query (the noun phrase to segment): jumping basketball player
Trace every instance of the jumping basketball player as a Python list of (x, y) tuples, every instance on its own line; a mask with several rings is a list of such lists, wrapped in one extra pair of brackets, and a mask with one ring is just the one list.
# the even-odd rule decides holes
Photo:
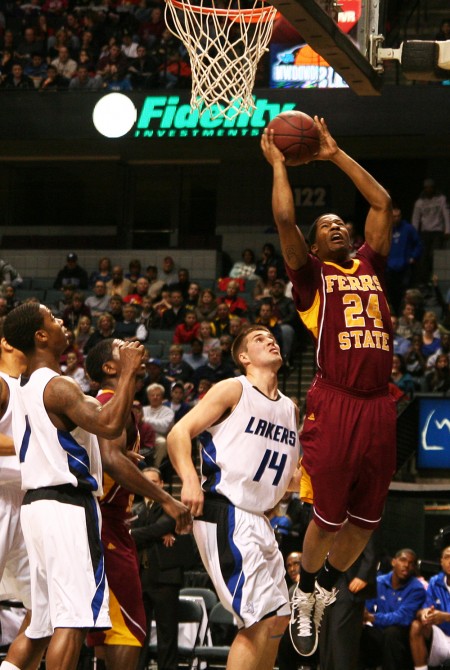
[(48, 308), (42, 305), (27, 303), (12, 310), (5, 319), (4, 332), (6, 341), (28, 357), (26, 375), (13, 397), (12, 413), (14, 442), (21, 464), (22, 488), (26, 491), (21, 510), (21, 521), (30, 563), (32, 612), (30, 626), (12, 643), (1, 670), (36, 668), (47, 644), (46, 667), (50, 670), (75, 670), (87, 628), (109, 628), (108, 595), (99, 530), (99, 510), (95, 497), (102, 493), (102, 477), (100, 455), (96, 434), (115, 439), (122, 433), (133, 401), (135, 376), (141, 366), (144, 350), (143, 346), (128, 342), (120, 347), (122, 375), (114, 398), (104, 406), (82, 393), (78, 385), (70, 379), (59, 375), (59, 361), (69, 339), (61, 319), (56, 319)]
[[(269, 670), (273, 668), (279, 643), (288, 622), (289, 606), (283, 559), (264, 511), (276, 505), (288, 487), (298, 487), (299, 474), (296, 469), (299, 456), (297, 429), (298, 415), (294, 404), (278, 391), (277, 374), (282, 362), (279, 346), (268, 329), (255, 324), (239, 334), (233, 344), (232, 355), (243, 375), (217, 383), (197, 405), (174, 426), (168, 437), (168, 453), (183, 483), (181, 498), (194, 516), (194, 534), (203, 561), (222, 603), (238, 619), (239, 631), (231, 647), (227, 665), (228, 670)], [(198, 435), (202, 445), (202, 484), (200, 484), (191, 456), (191, 439)]]
[(303, 450), (302, 468), (311, 479), (314, 492), (314, 515), (305, 536), (299, 585), (293, 597), (290, 631), (293, 644), (301, 655), (310, 656), (317, 647), (319, 629), (325, 607), (335, 600), (334, 583), (357, 559), (380, 520), (384, 502), (395, 467), (396, 409), (388, 391), (392, 360), (392, 328), (389, 310), (383, 288), (383, 276), (391, 241), (392, 211), (390, 196), (372, 176), (342, 150), (331, 136), (323, 119), (314, 118), (320, 135), (320, 148), (315, 160), (330, 160), (349, 177), (369, 205), (365, 228), (365, 243), (352, 259), (348, 231), (342, 219), (335, 214), (324, 214), (314, 222), (309, 237), (310, 249), (296, 224), (294, 202), (283, 155), (275, 145), (272, 132), (265, 131), (261, 141), (262, 151), (273, 169), (272, 207), (288, 274), (293, 284), (293, 296), (299, 316), (312, 335), (316, 348), (318, 372), (308, 393), (304, 426), (300, 439)]

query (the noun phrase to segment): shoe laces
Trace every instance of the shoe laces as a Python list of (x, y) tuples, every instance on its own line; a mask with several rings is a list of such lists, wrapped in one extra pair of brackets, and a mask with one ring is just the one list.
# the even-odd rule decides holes
[(291, 603), (292, 609), (291, 622), (297, 624), (298, 634), (301, 637), (311, 636), (312, 632), (313, 614), (315, 602), (315, 596), (314, 592), (310, 594), (302, 592), (297, 586), (293, 594)]
[(320, 628), (325, 608), (335, 602), (338, 592), (336, 588), (332, 588), (332, 590), (328, 591), (316, 583), (315, 598), (314, 623), (315, 623), (317, 633), (319, 633)]

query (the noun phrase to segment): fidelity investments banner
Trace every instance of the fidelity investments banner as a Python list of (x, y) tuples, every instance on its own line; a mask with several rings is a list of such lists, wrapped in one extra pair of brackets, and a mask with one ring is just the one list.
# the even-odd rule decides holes
[(250, 137), (259, 136), (270, 120), (280, 113), (294, 109), (297, 104), (293, 102), (279, 103), (271, 102), (267, 99), (254, 97), (255, 107), (251, 116), (245, 113), (241, 113), (233, 119), (228, 120), (223, 117), (212, 118), (208, 111), (200, 115), (197, 110), (192, 111), (190, 105), (180, 101), (179, 97), (175, 95), (146, 96), (141, 109), (138, 112), (138, 118), (133, 137), (140, 138), (172, 138), (195, 137), (210, 138), (227, 137)]

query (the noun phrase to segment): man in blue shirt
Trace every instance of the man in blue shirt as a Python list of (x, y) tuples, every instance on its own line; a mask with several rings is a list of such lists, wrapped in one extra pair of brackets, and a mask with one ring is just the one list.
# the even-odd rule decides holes
[(411, 284), (413, 269), (422, 254), (422, 246), (418, 232), (411, 224), (402, 218), (401, 208), (393, 206), (393, 226), (391, 247), (387, 261), (386, 277), (389, 299), (396, 314), (398, 315), (402, 299), (406, 290)]
[(450, 660), (450, 545), (442, 550), (440, 560), (442, 571), (431, 578), (426, 595), (425, 607), (417, 612), (417, 618), (411, 626), (410, 637), (411, 649), (415, 670), (427, 670), (428, 666), (439, 666), (446, 661)]
[(361, 667), (381, 666), (382, 670), (410, 670), (412, 663), (409, 641), (409, 629), (416, 616), (417, 611), (422, 607), (425, 601), (426, 592), (421, 582), (414, 576), (417, 565), (417, 556), (413, 550), (404, 548), (398, 551), (392, 561), (392, 571), (377, 578), (377, 597), (366, 602), (366, 609), (364, 615), (364, 624), (360, 647), (360, 660), (366, 664)]

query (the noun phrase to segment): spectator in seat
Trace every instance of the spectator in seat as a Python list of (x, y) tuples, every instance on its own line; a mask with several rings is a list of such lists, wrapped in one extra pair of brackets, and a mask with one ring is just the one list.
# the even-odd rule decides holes
[(257, 278), (257, 275), (255, 273), (256, 268), (255, 255), (251, 249), (247, 248), (242, 251), (242, 261), (237, 261), (232, 267), (230, 271), (229, 276), (233, 278), (245, 278), (253, 280)]
[(212, 321), (215, 319), (217, 312), (217, 302), (216, 297), (214, 293), (211, 289), (203, 289), (200, 293), (196, 308), (194, 309), (198, 322), (207, 321)]
[(116, 323), (116, 330), (117, 336), (125, 341), (136, 341), (134, 340), (144, 341), (147, 337), (147, 331), (139, 324), (137, 316), (137, 307), (133, 304), (124, 304), (122, 309), (123, 319)]
[(31, 78), (33, 82), (36, 89), (40, 87), (41, 82), (47, 77), (48, 67), (47, 63), (45, 62), (42, 53), (34, 53), (31, 58), (31, 61), (24, 66), (24, 75)]
[(418, 611), (423, 606), (426, 596), (426, 592), (421, 582), (414, 576), (417, 565), (417, 556), (412, 549), (405, 548), (397, 551), (391, 563), (392, 571), (377, 578), (377, 594), (376, 598), (366, 601), (366, 608), (364, 614), (364, 625), (361, 638), (360, 651), (360, 657), (364, 667), (381, 665), (382, 670), (396, 670), (412, 667), (412, 661), (409, 642), (409, 631)]
[(98, 263), (98, 269), (92, 272), (89, 279), (89, 286), (94, 287), (97, 281), (101, 281), (106, 284), (112, 277), (112, 265), (111, 261), (109, 257), (101, 257)]
[(177, 344), (173, 344), (169, 350), (169, 362), (164, 368), (164, 375), (172, 384), (176, 381), (181, 381), (183, 384), (192, 380), (193, 374), (193, 370), (189, 364), (182, 359), (183, 351), (182, 347)]
[(97, 326), (93, 333), (90, 336), (84, 346), (84, 354), (87, 355), (90, 350), (99, 342), (105, 339), (108, 339), (116, 336), (115, 327), (116, 323), (111, 314), (106, 313), (99, 316), (97, 322)]
[(168, 286), (177, 282), (178, 280), (178, 276), (175, 265), (174, 259), (170, 256), (166, 256), (163, 260), (162, 265), (162, 269), (159, 274), (164, 283)]
[(410, 643), (415, 670), (426, 670), (430, 667), (439, 667), (450, 659), (450, 547), (446, 547), (442, 550), (440, 560), (441, 572), (430, 579), (426, 595), (425, 605), (417, 614), (416, 620), (412, 623), (410, 633)]
[(69, 91), (99, 91), (102, 87), (102, 81), (100, 77), (96, 76), (91, 76), (87, 65), (80, 64), (69, 84)]
[(449, 359), (447, 354), (443, 353), (438, 355), (435, 363), (434, 370), (432, 370), (425, 375), (425, 391), (436, 393), (445, 393), (450, 390), (450, 374)]
[(124, 80), (128, 67), (128, 61), (126, 56), (122, 52), (120, 48), (117, 44), (113, 44), (110, 48), (108, 54), (100, 58), (97, 65), (97, 74), (102, 77), (103, 82), (106, 86), (115, 78), (120, 81)]
[(213, 331), (211, 322), (207, 321), (201, 321), (198, 333), (198, 337), (202, 343), (202, 349), (204, 354), (207, 355), (211, 348), (219, 346), (219, 338), (211, 336)]
[(161, 328), (166, 330), (175, 329), (177, 325), (183, 323), (185, 318), (186, 312), (181, 291), (177, 290), (170, 290), (168, 301), (171, 306), (163, 312), (161, 319)]
[(98, 280), (95, 284), (93, 288), (94, 294), (90, 296), (86, 299), (85, 304), (91, 310), (91, 314), (93, 317), (97, 317), (104, 313), (108, 311), (109, 307), (109, 303), (110, 299), (106, 292), (106, 285), (104, 281)]
[(176, 381), (172, 383), (170, 393), (170, 400), (166, 400), (163, 404), (173, 410), (175, 416), (174, 419), (174, 423), (176, 423), (186, 414), (190, 411), (191, 407), (185, 400), (185, 391), (183, 383), (180, 381)]
[(197, 320), (194, 312), (191, 310), (186, 312), (183, 323), (176, 326), (173, 339), (173, 344), (189, 344), (193, 339), (197, 339), (200, 326)]
[(224, 364), (222, 360), (222, 351), (220, 347), (213, 347), (208, 353), (208, 363), (205, 365), (198, 368), (194, 371), (193, 380), (194, 387), (197, 388), (201, 379), (205, 379), (214, 384), (222, 380), (235, 376), (234, 367)]
[(138, 307), (142, 306), (143, 299), (148, 295), (149, 288), (149, 284), (148, 280), (144, 277), (139, 277), (136, 281), (133, 292), (124, 297), (124, 302), (127, 303), (137, 305)]
[(239, 283), (236, 281), (230, 281), (227, 286), (226, 291), (226, 295), (218, 298), (218, 305), (225, 304), (228, 306), (230, 314), (234, 316), (245, 317), (248, 315), (249, 308), (245, 300), (239, 296)]
[(57, 276), (53, 285), (55, 289), (60, 289), (65, 286), (69, 285), (78, 289), (88, 289), (88, 276), (86, 271), (82, 267), (78, 265), (78, 255), (74, 252), (67, 253), (66, 261), (66, 265), (59, 271)]
[(7, 90), (30, 90), (34, 89), (34, 84), (32, 79), (24, 74), (23, 70), (23, 66), (19, 63), (13, 63), (11, 67), (11, 74), (7, 75), (1, 84), (1, 88)]
[(145, 45), (137, 45), (137, 56), (133, 58), (128, 68), (128, 73), (134, 90), (146, 90), (155, 88), (157, 83), (157, 67), (153, 58), (147, 53), (147, 49)]
[(75, 329), (81, 316), (86, 316), (91, 317), (90, 307), (85, 306), (83, 293), (76, 291), (73, 295), (72, 304), (65, 309), (62, 316), (64, 324), (66, 328)]
[(149, 283), (149, 294), (153, 301), (154, 302), (160, 298), (162, 290), (165, 285), (164, 280), (158, 278), (158, 271), (157, 267), (153, 265), (147, 266), (145, 275)]
[(69, 87), (70, 80), (62, 75), (58, 74), (58, 73), (54, 65), (49, 65), (47, 70), (47, 74), (46, 78), (42, 80), (39, 87), (39, 91), (54, 91), (66, 89)]
[(203, 352), (203, 342), (198, 338), (196, 338), (191, 341), (191, 348), (190, 352), (185, 352), (182, 356), (182, 360), (184, 361), (194, 370), (201, 366), (206, 364), (208, 360), (206, 355)]
[(173, 410), (163, 404), (165, 391), (164, 386), (154, 383), (147, 387), (147, 394), (149, 405), (143, 408), (144, 420), (150, 423), (155, 431), (156, 436), (155, 441), (155, 455), (154, 462), (156, 467), (160, 467), (162, 461), (166, 459), (167, 455), (167, 435), (174, 423), (174, 414)]
[(112, 267), (111, 280), (106, 283), (107, 294), (111, 296), (118, 295), (123, 298), (129, 294), (132, 288), (132, 284), (129, 279), (124, 277), (124, 271), (122, 266), (118, 265)]
[(64, 77), (69, 80), (73, 77), (77, 69), (77, 62), (70, 58), (69, 51), (67, 46), (61, 46), (58, 50), (58, 57), (51, 61), (51, 65), (55, 67), (58, 74)]

